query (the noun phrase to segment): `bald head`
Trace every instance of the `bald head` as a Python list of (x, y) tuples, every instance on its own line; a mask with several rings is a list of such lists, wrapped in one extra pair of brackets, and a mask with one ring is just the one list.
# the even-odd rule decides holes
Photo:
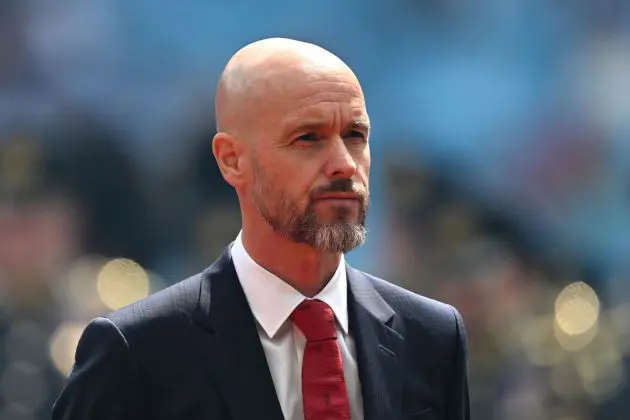
[(270, 38), (251, 43), (240, 50), (230, 59), (221, 76), (218, 84), (215, 101), (216, 120), (219, 131), (236, 134), (245, 127), (251, 127), (254, 119), (263, 117), (264, 111), (270, 109), (272, 100), (281, 100), (287, 91), (299, 89), (302, 83), (310, 81), (322, 75), (333, 75), (360, 88), (358, 80), (350, 68), (340, 59), (330, 52), (316, 45), (284, 38)]
[[(364, 222), (367, 209), (370, 160), (369, 143), (369, 120), (360, 84), (349, 67), (333, 54), (315, 45), (287, 39), (274, 38), (255, 42), (238, 51), (228, 63), (220, 79), (216, 99), (216, 113), (218, 132), (213, 139), (213, 154), (226, 181), (235, 187), (240, 202), (244, 232), (250, 232), (250, 238), (257, 238), (263, 247), (268, 247), (267, 239), (271, 237), (307, 245), (318, 252), (327, 253), (345, 252), (361, 244), (365, 236)], [(347, 194), (353, 197), (321, 198), (325, 193)]]

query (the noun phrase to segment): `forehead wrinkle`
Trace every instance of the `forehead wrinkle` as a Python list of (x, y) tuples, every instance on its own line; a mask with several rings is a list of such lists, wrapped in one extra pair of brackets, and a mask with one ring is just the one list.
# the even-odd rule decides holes
[(305, 86), (294, 91), (284, 97), (282, 102), (287, 102), (292, 104), (291, 111), (298, 111), (305, 108), (311, 107), (316, 107), (328, 104), (335, 104), (341, 106), (348, 106), (355, 110), (359, 110), (365, 113), (365, 100), (363, 96), (357, 92), (345, 89), (343, 90), (319, 89), (312, 86)]
[[(345, 130), (356, 128), (369, 132), (370, 128), (370, 122), (368, 114), (363, 107), (353, 107), (350, 113), (338, 110), (325, 109), (320, 106), (322, 102), (312, 107), (306, 106), (299, 108), (295, 108), (295, 112), (293, 116), (284, 120), (282, 126), (282, 130), (285, 135), (304, 130), (313, 130), (328, 129), (334, 127), (339, 123), (340, 129)], [(333, 102), (335, 105), (339, 102)], [(312, 110), (304, 110), (310, 108)]]

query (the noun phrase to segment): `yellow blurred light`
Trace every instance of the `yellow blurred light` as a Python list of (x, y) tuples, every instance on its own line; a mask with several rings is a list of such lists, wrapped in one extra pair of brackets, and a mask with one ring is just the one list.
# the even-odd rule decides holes
[(594, 327), (598, 320), (600, 312), (600, 302), (594, 290), (584, 282), (575, 282), (565, 287), (558, 296), (555, 302), (555, 322), (562, 332), (570, 336), (584, 334)]
[(52, 336), (49, 343), (49, 356), (57, 370), (64, 375), (69, 374), (74, 362), (74, 358), (78, 342), (86, 325), (81, 323), (68, 322), (60, 324)]
[(91, 256), (79, 259), (70, 269), (66, 277), (62, 297), (69, 301), (68, 303), (81, 308), (80, 316), (85, 316), (90, 318), (101, 314), (103, 310), (103, 304), (97, 292), (97, 282), (98, 274), (103, 266), (105, 260), (100, 257)]
[(584, 332), (585, 333), (571, 335), (562, 330), (556, 322), (554, 325), (554, 335), (561, 348), (567, 351), (579, 351), (583, 349), (592, 342), (599, 332), (599, 324), (595, 323), (592, 327)]
[(147, 272), (138, 264), (130, 259), (113, 259), (106, 264), (99, 273), (97, 279), (97, 292), (102, 302), (109, 308), (113, 310), (119, 309), (149, 295), (150, 284)]

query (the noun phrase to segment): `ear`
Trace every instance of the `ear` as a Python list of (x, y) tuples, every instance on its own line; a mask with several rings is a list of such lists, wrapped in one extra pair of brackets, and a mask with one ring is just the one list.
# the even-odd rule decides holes
[(242, 142), (229, 133), (219, 132), (214, 137), (212, 143), (212, 150), (220, 170), (225, 180), (234, 187), (241, 185), (244, 181), (245, 177), (244, 169), (244, 148)]

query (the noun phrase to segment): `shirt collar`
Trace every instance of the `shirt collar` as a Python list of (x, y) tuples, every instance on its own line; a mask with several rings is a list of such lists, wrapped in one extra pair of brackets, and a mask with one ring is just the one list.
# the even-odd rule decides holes
[[(298, 291), (275, 275), (265, 269), (253, 260), (244, 247), (240, 232), (231, 249), (232, 259), (240, 282), (253, 313), (257, 321), (270, 338), (274, 337), (280, 328), (298, 305), (307, 298)], [(328, 304), (334, 312), (337, 321), (344, 333), (348, 334), (347, 289), (347, 282), (344, 257), (342, 253), (339, 265), (333, 276), (322, 291), (312, 299), (318, 299)]]

